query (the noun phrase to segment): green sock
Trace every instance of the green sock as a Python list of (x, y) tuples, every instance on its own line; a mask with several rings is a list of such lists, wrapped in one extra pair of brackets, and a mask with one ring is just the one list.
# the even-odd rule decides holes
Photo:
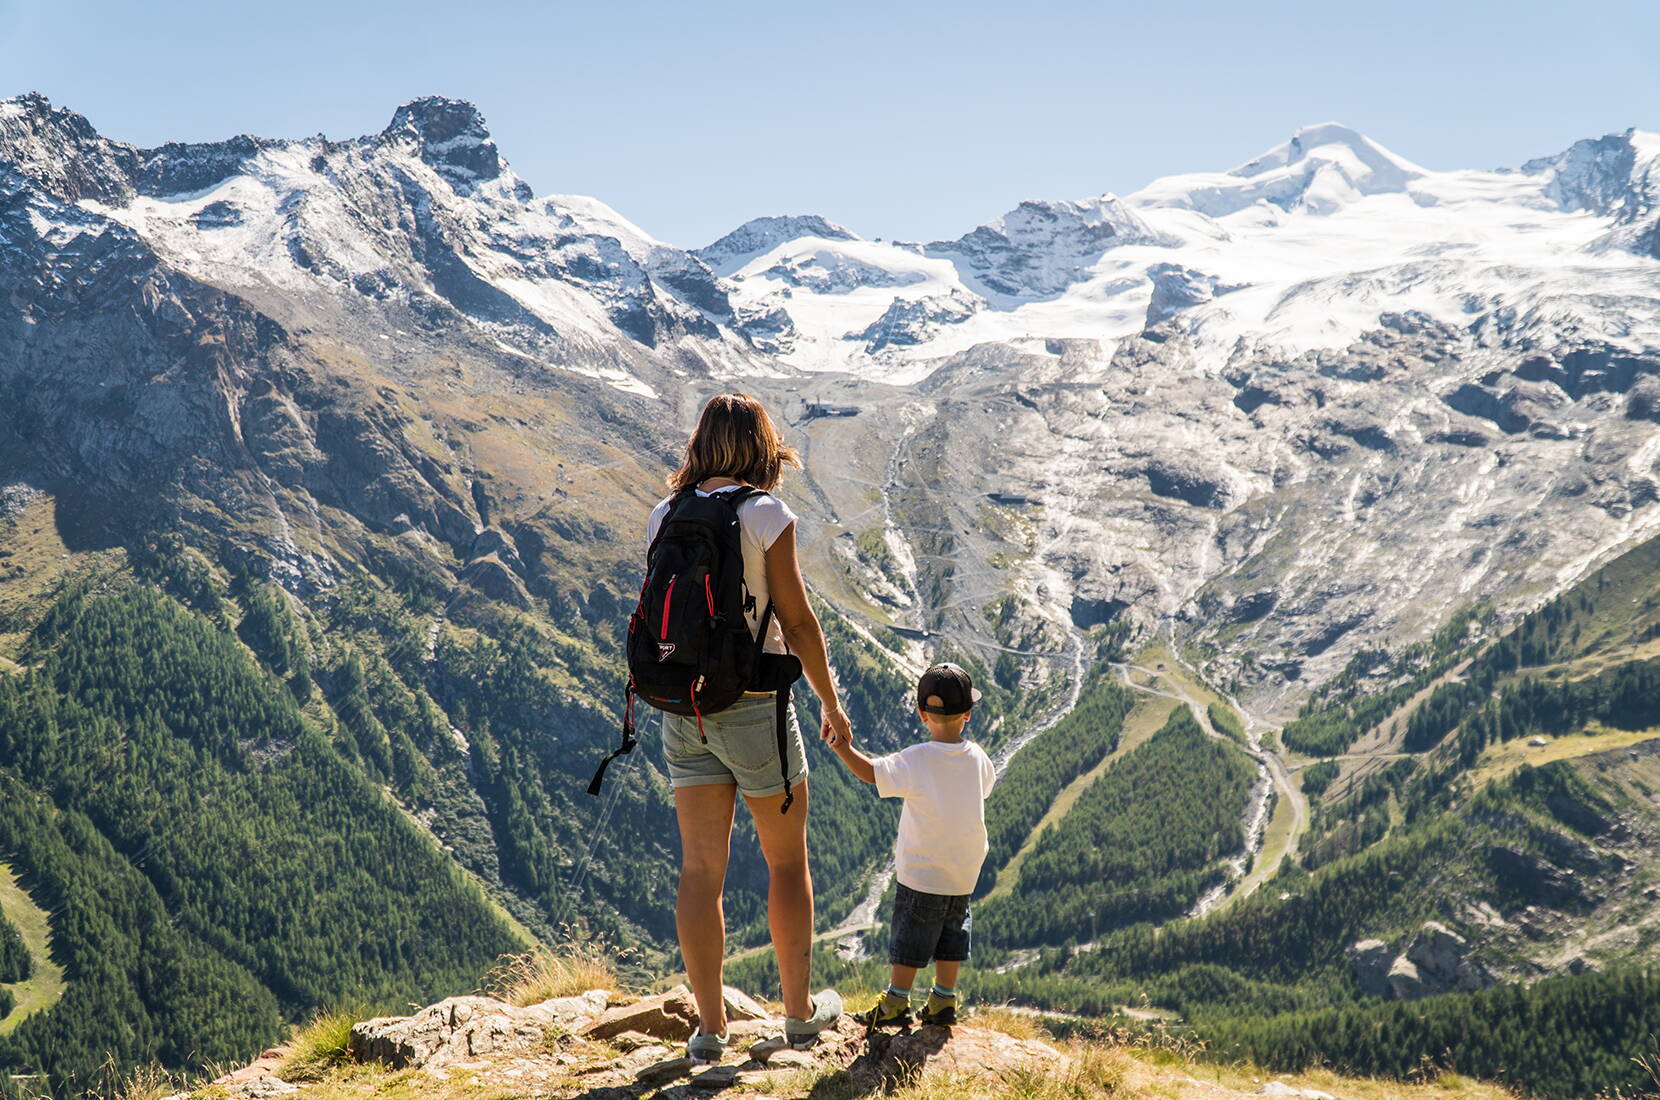
[(946, 1007), (954, 1006), (956, 998), (954, 987), (942, 987), (936, 981), (930, 993), (926, 1010), (930, 1013), (935, 1013)]
[(884, 996), (883, 1007), (891, 1013), (908, 1008), (911, 990), (907, 988), (903, 990), (891, 984)]

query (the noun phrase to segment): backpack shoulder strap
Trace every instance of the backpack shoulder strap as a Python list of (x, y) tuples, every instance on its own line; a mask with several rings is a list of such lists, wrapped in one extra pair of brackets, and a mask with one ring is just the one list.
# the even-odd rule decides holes
[(720, 490), (710, 494), (711, 497), (717, 497), (730, 503), (735, 510), (744, 503), (755, 498), (769, 495), (766, 490), (762, 490), (753, 486), (744, 485), (733, 491)]
[(648, 547), (647, 554), (648, 562), (667, 528), (678, 506), (687, 499), (694, 497), (696, 492), (695, 487), (687, 487), (672, 494), (669, 499), (669, 506), (659, 524), (657, 532)]

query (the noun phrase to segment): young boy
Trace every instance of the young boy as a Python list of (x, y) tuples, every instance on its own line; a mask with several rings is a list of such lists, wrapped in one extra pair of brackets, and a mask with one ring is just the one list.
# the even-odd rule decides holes
[(981, 698), (966, 672), (952, 663), (933, 665), (922, 676), (917, 687), (917, 712), (931, 738), (891, 755), (870, 759), (846, 741), (833, 743), (836, 752), (857, 778), (875, 785), (880, 796), (904, 799), (896, 844), (897, 891), (893, 911), (889, 958), (892, 968), (890, 989), (873, 1008), (854, 1017), (870, 1028), (910, 1026), (910, 991), (918, 970), (934, 963), (934, 986), (920, 1017), (923, 1023), (950, 1027), (955, 1023), (956, 985), (960, 964), (969, 958), (971, 931), (969, 901), (988, 848), (982, 803), (997, 778), (986, 752), (962, 735), (973, 704)]

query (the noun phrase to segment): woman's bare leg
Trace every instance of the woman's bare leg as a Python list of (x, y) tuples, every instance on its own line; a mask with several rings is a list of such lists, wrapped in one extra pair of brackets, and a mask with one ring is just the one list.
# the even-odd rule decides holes
[(806, 779), (793, 787), (795, 799), (788, 813), (780, 813), (784, 795), (745, 799), (753, 815), (760, 845), (769, 870), (768, 921), (779, 971), (786, 1014), (802, 1020), (811, 1017), (813, 1010), (809, 994), (811, 945), (814, 919), (814, 898), (807, 853), (806, 829), (808, 802)]
[(730, 783), (676, 787), (674, 791), (683, 854), (676, 909), (677, 932), (687, 976), (698, 1006), (701, 1032), (723, 1034), (726, 1029), (723, 987), (724, 926), (723, 893), (736, 800), (736, 787)]

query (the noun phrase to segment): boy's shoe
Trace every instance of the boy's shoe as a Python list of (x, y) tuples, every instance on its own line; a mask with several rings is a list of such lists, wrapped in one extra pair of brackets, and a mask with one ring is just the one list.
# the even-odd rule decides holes
[(811, 1002), (814, 1010), (810, 1018), (803, 1020), (787, 1016), (785, 1022), (785, 1039), (793, 1050), (808, 1050), (816, 1044), (820, 1033), (835, 1024), (843, 1013), (843, 1004), (839, 994), (829, 988), (814, 995)]
[(922, 1024), (932, 1026), (951, 1027), (957, 1024), (956, 1007), (954, 1003), (947, 1003), (933, 1010), (925, 1008), (919, 1012), (919, 1018)]
[(871, 1008), (864, 1012), (853, 1015), (853, 1019), (870, 1030), (885, 1028), (909, 1028), (914, 1021), (908, 1005), (896, 1005), (884, 993)]

